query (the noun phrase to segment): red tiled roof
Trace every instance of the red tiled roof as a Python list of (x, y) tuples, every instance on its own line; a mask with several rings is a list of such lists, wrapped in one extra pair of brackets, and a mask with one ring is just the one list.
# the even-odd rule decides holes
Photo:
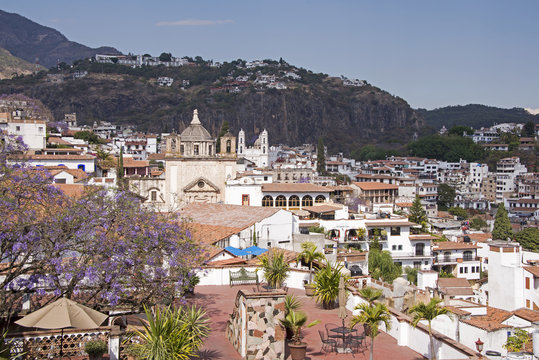
[(466, 235), (458, 236), (458, 238), (457, 238), (459, 242), (463, 242), (464, 238), (464, 236), (468, 236), (469, 237), (471, 241), (478, 242), (487, 242), (487, 241), (492, 239), (492, 234), (490, 233), (471, 233)]
[(445, 250), (459, 250), (476, 249), (480, 248), (476, 245), (460, 242), (446, 241), (444, 242), (440, 242), (436, 243), (432, 250), (434, 251)]
[(419, 240), (438, 240), (439, 238), (435, 236), (428, 234), (419, 234), (417, 235), (409, 235), (409, 239), (410, 241)]
[(303, 209), (304, 210), (314, 213), (321, 213), (334, 212), (334, 211), (342, 209), (342, 206), (328, 205), (316, 205), (314, 206), (304, 206)]
[(53, 186), (59, 189), (63, 192), (69, 197), (78, 198), (82, 196), (85, 190), (85, 186), (81, 184), (53, 184)]
[(514, 310), (513, 313), (515, 315), (533, 323), (534, 322), (538, 322), (539, 320), (539, 311), (529, 309), (525, 308), (519, 308), (521, 309)]
[(124, 158), (123, 161), (123, 167), (126, 168), (133, 168), (148, 167), (149, 165), (149, 161), (145, 160), (135, 160), (131, 158)]
[(534, 278), (539, 278), (539, 266), (525, 266), (524, 269), (534, 275)]
[(326, 187), (316, 185), (308, 183), (274, 183), (270, 184), (262, 184), (262, 192), (293, 192), (297, 193), (304, 192), (327, 193), (331, 192), (332, 190)]
[(198, 203), (192, 203), (180, 210), (181, 216), (197, 224), (212, 225), (239, 229), (238, 231), (242, 230), (272, 215), (281, 210), (277, 208), (220, 204)]
[(388, 184), (377, 182), (354, 182), (353, 184), (360, 188), (360, 189), (365, 191), (368, 190), (390, 190), (390, 189), (394, 190), (398, 189), (398, 186), (393, 184)]
[(502, 324), (502, 322), (508, 319), (512, 314), (511, 312), (496, 308), (491, 307), (487, 307), (487, 315), (473, 316), (467, 320), (462, 320), (463, 322), (476, 327), (483, 329), (487, 331), (493, 331), (505, 328), (509, 328), (513, 326)]
[(438, 281), (438, 286), (441, 287), (470, 287), (469, 283), (466, 279), (462, 278), (439, 278)]

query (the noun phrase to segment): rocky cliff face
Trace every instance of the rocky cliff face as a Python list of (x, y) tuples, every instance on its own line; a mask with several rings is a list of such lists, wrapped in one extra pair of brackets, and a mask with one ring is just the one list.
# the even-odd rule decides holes
[(321, 83), (296, 85), (284, 90), (244, 88), (241, 93), (210, 92), (209, 86), (198, 86), (185, 90), (175, 87), (169, 88), (157, 86), (154, 80), (127, 75), (111, 74), (90, 74), (82, 79), (72, 80), (66, 73), (66, 80), (59, 84), (47, 82), (45, 75), (32, 81), (12, 80), (0, 82), (0, 93), (21, 93), (39, 99), (50, 108), (57, 119), (62, 119), (64, 113), (76, 112), (81, 123), (91, 124), (97, 120), (135, 124), (142, 130), (161, 132), (180, 131), (190, 123), (193, 109), (198, 108), (201, 122), (216, 137), (223, 122), (228, 120), (232, 132), (236, 134), (242, 127), (246, 132), (247, 140), (251, 139), (265, 128), (269, 133), (271, 144), (299, 145), (305, 143), (315, 143), (321, 135), (331, 151), (342, 151), (346, 153), (364, 144), (405, 144), (422, 124), (422, 120), (405, 101), (369, 85), (358, 88), (346, 88), (327, 80)]

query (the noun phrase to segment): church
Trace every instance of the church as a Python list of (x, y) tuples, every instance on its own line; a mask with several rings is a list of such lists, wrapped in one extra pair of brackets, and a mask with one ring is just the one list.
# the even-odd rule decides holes
[(238, 135), (238, 157), (242, 157), (256, 164), (256, 167), (261, 168), (265, 168), (270, 166), (269, 161), (269, 149), (268, 132), (264, 129), (254, 143), (254, 145), (248, 147), (245, 140), (245, 133), (243, 129), (241, 129)]
[(225, 180), (234, 179), (236, 172), (236, 140), (234, 136), (228, 133), (221, 137), (220, 148), (220, 153), (216, 153), (216, 141), (203, 126), (198, 117), (198, 111), (194, 110), (192, 120), (189, 126), (179, 134), (173, 133), (166, 137), (165, 170), (165, 201), (168, 209), (173, 210), (190, 203), (212, 203), (225, 202)]

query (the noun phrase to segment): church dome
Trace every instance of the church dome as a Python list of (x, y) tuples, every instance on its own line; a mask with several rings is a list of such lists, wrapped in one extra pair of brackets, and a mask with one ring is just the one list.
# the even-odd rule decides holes
[(254, 143), (254, 147), (260, 147), (261, 145), (261, 140), (259, 136)]
[(198, 112), (195, 108), (193, 115), (193, 118), (189, 126), (180, 134), (180, 138), (182, 142), (189, 141), (208, 141), (215, 140), (211, 136), (209, 132), (203, 127), (198, 117)]

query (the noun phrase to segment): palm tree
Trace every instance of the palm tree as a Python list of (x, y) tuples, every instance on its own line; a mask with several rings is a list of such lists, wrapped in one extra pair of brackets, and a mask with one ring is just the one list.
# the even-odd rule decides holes
[(264, 274), (269, 286), (275, 288), (280, 288), (287, 277), (290, 269), (289, 263), (285, 260), (284, 255), (284, 251), (274, 250), (267, 253), (260, 257), (259, 256), (260, 264), (257, 270), (263, 270)]
[(430, 342), (430, 349), (431, 359), (436, 360), (436, 357), (432, 335), (431, 323), (437, 316), (444, 315), (449, 316), (447, 317), (452, 318), (450, 311), (444, 307), (440, 307), (439, 304), (443, 301), (439, 298), (432, 298), (428, 304), (420, 303), (412, 307), (408, 313), (413, 314), (413, 318), (412, 325), (415, 327), (422, 320), (428, 320), (428, 327)]
[(367, 325), (368, 333), (367, 335), (371, 338), (370, 355), (369, 359), (373, 360), (374, 344), (374, 340), (378, 333), (379, 324), (381, 323), (385, 324), (387, 330), (391, 329), (391, 324), (389, 311), (384, 304), (378, 303), (372, 305), (365, 303), (361, 303), (355, 308), (361, 310), (360, 314), (353, 317), (351, 321), (351, 328), (352, 328), (359, 323)]
[(382, 291), (378, 289), (376, 289), (372, 287), (367, 287), (360, 290), (359, 289), (360, 296), (364, 298), (369, 304), (369, 305), (373, 305), (375, 301), (379, 299), (382, 295)]
[(312, 281), (312, 265), (314, 261), (320, 260), (325, 260), (325, 255), (321, 252), (317, 250), (317, 246), (312, 242), (305, 242), (301, 244), (302, 251), (297, 257), (298, 262), (302, 260), (309, 266), (309, 283), (313, 282)]

